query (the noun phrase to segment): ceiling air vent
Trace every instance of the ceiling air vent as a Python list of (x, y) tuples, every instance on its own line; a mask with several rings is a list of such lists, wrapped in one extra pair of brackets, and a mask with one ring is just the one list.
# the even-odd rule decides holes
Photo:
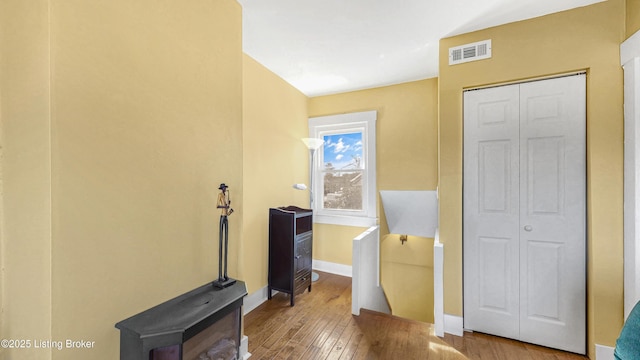
[(478, 42), (467, 44), (455, 47), (449, 48), (449, 65), (459, 64), (462, 63), (490, 58), (491, 58), (491, 40), (486, 40)]

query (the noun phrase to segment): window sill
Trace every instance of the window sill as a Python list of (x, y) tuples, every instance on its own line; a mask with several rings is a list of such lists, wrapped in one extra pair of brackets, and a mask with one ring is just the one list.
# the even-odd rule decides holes
[(314, 214), (314, 223), (328, 224), (337, 225), (359, 227), (364, 227), (368, 228), (377, 224), (378, 220), (377, 218), (365, 217), (354, 216), (334, 215)]

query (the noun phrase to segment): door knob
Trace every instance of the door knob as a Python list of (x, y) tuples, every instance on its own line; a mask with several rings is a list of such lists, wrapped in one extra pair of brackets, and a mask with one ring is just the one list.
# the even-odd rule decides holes
[(533, 230), (533, 227), (530, 225), (525, 225), (524, 228), (525, 231), (529, 232)]

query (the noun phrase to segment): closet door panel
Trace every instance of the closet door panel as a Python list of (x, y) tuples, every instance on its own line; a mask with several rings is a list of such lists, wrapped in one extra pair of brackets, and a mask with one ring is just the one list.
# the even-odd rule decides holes
[(480, 331), (513, 338), (518, 333), (519, 309), (518, 305), (519, 271), (518, 256), (519, 216), (518, 163), (519, 159), (518, 108), (518, 86), (507, 86), (485, 90), (465, 92), (464, 103), (465, 107), (464, 190), (464, 277), (465, 281), (464, 312), (465, 327)]
[(521, 180), (520, 189), (520, 244), (520, 339), (550, 347), (581, 353), (586, 351), (586, 120), (585, 76), (572, 76), (555, 79), (520, 84), (520, 176)]

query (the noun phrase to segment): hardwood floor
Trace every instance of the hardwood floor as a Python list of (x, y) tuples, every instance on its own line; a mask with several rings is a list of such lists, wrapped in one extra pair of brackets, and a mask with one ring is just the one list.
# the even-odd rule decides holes
[(506, 360), (520, 359), (537, 360), (581, 360), (587, 357), (478, 333), (465, 333), (464, 338), (447, 334), (442, 340), (433, 334), (433, 325), (364, 310), (359, 317), (351, 315), (351, 278), (320, 272), (320, 280), (312, 284), (312, 291), (296, 297), (296, 305), (290, 308), (288, 295), (280, 293), (245, 316), (244, 332), (249, 337), (249, 351), (252, 355), (250, 360), (269, 359), (286, 359), (297, 360), (320, 359), (432, 359), (455, 360), (459, 359)]

